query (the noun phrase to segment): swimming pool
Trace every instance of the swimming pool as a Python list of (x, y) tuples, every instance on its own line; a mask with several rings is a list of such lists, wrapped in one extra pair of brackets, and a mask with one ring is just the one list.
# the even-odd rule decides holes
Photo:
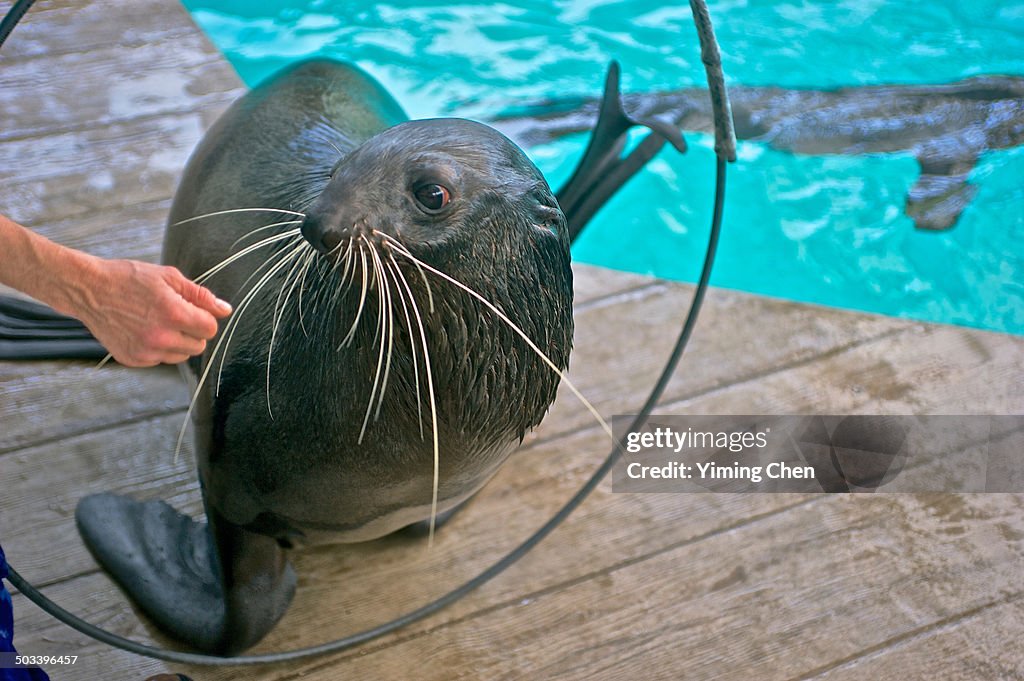
[[(1024, 334), (1024, 146), (984, 152), (969, 176), (978, 191), (951, 231), (918, 231), (904, 212), (904, 197), (919, 175), (918, 162), (909, 152), (859, 155), (795, 155), (755, 142), (740, 142), (738, 161), (731, 169), (722, 241), (711, 284), (760, 294), (910, 318)], [(413, 117), (448, 116), (484, 118), (527, 101), (570, 95), (598, 96), (609, 59), (622, 62), (624, 91), (654, 92), (705, 83), (688, 4), (632, 0), (532, 0), (511, 4), (401, 2), (185, 0), (194, 17), (250, 86), (288, 63), (319, 54), (354, 62), (381, 81)], [(930, 3), (865, 0), (822, 3), (727, 0), (710, 3), (729, 84), (823, 89), (859, 85), (943, 83), (981, 74), (1024, 75), (1024, 2), (942, 0)], [(575, 260), (690, 282), (698, 275), (710, 216), (714, 165), (710, 136), (686, 132), (691, 149), (684, 157), (666, 150), (607, 205), (574, 247)], [(555, 188), (569, 175), (586, 142), (585, 134), (526, 149)]]

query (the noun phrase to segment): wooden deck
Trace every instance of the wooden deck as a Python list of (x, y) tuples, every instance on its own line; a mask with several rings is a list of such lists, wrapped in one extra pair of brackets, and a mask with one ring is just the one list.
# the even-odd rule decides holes
[[(507, 573), (445, 612), (352, 652), (296, 664), (240, 670), (187, 668), (130, 655), (78, 635), (15, 593), (16, 643), (24, 654), (79, 654), (77, 665), (49, 670), (55, 679), (141, 679), (164, 670), (182, 671), (197, 679), (678, 679), (1024, 679), (1024, 495), (925, 495), (613, 494), (607, 480), (565, 525)], [(107, 256), (156, 260), (169, 199), (187, 154), (216, 115), (243, 90), (236, 76), (173, 0), (40, 0), (0, 54), (0, 211), (59, 241)], [(0, 538), (13, 565), (63, 606), (123, 635), (165, 644), (95, 564), (76, 534), (72, 513), (79, 497), (105, 489), (162, 499), (196, 515), (200, 504), (190, 451), (175, 462), (172, 450), (188, 397), (173, 368), (134, 370), (69, 362), (0, 363)], [(713, 289), (687, 356), (660, 409), (664, 413), (1024, 413), (1024, 338), (813, 307)], [(359, 546), (299, 551), (293, 557), (301, 580), (293, 607), (258, 652), (312, 645), (373, 625), (433, 598), (486, 566), (538, 526), (588, 477), (607, 449), (606, 438), (567, 393), (541, 428), (464, 513), (443, 530), (430, 553), (421, 542), (394, 537)], [(578, 266), (577, 331), (571, 377), (605, 415), (635, 411), (660, 368), (693, 288)], [(742, 238), (743, 225), (727, 224), (725, 238)]]

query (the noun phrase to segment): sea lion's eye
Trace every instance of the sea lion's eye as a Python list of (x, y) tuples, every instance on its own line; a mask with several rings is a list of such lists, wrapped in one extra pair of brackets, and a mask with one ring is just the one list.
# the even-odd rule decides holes
[(449, 190), (441, 184), (423, 184), (416, 188), (413, 193), (419, 204), (428, 212), (438, 212), (447, 206), (451, 200), (451, 194)]

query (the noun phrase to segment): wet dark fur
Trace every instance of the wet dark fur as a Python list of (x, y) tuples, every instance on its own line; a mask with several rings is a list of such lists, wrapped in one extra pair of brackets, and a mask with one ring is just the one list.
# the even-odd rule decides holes
[[(274, 285), (246, 311), (230, 348), (220, 391), (210, 399), (210, 423), (199, 417), (201, 465), (209, 499), (234, 523), (259, 531), (288, 526), (290, 535), (302, 534), (304, 527), (351, 529), (414, 500), (430, 501), (433, 465), (427, 385), (417, 329), (411, 339), (399, 303), (395, 300), (396, 340), (389, 381), (378, 419), (372, 419), (361, 444), (357, 444), (377, 368), (379, 345), (374, 341), (379, 305), (372, 284), (354, 343), (337, 350), (354, 320), (358, 306), (359, 278), (338, 297), (341, 276), (332, 256), (324, 256), (306, 283), (301, 315), (295, 297), (281, 322), (271, 366), (270, 413), (267, 406), (266, 377), (271, 318), (281, 284)], [(373, 228), (396, 237), (418, 258), (466, 284), (504, 311), (560, 368), (567, 365), (572, 333), (571, 276), (564, 219), (541, 175), (516, 147), (485, 126), (457, 119), (407, 122), (367, 141), (338, 163), (336, 154), (320, 167), (331, 178), (315, 200), (268, 204), (308, 213), (307, 223), (327, 224), (344, 215), (372, 239)], [(427, 273), (436, 310), (430, 314), (424, 279), (412, 264), (396, 256), (425, 322), (438, 411), (442, 501), (456, 502), (481, 485), (529, 429), (538, 424), (555, 395), (559, 379), (512, 330), (468, 294)], [(403, 183), (414, 181), (418, 155), (446, 165), (456, 156), (462, 165), (455, 211), (440, 220), (415, 210)], [(242, 207), (236, 197), (217, 205), (200, 200), (176, 201), (171, 220), (190, 218), (199, 202), (203, 211)], [(218, 294), (237, 302), (244, 291), (214, 279), (209, 284)], [(199, 273), (190, 254), (167, 259), (191, 276)], [(411, 353), (418, 353), (421, 403), (417, 409)], [(248, 257), (232, 276), (247, 274), (267, 256)], [(191, 366), (198, 376), (213, 347)], [(409, 485), (403, 493), (382, 495), (379, 490)], [(343, 149), (344, 133), (336, 130), (333, 145)], [(317, 170), (306, 158), (297, 160), (306, 170)], [(317, 133), (329, 136), (333, 130), (327, 122)], [(398, 168), (409, 177), (389, 177)], [(217, 190), (203, 187), (201, 198)], [(218, 229), (204, 222), (198, 229)]]

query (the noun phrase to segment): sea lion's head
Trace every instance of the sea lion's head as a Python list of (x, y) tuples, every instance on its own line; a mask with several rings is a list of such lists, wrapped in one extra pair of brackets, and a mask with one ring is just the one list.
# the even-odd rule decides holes
[[(369, 296), (362, 291), (363, 276), (338, 277), (346, 292), (340, 298), (335, 338), (345, 338), (359, 309), (379, 304), (372, 290), (382, 281), (391, 288), (388, 303), (395, 308), (408, 291), (423, 319), (439, 395), (450, 389), (457, 397), (448, 409), (452, 422), (471, 422), (498, 437), (520, 436), (539, 422), (555, 394), (559, 378), (510, 326), (478, 299), (423, 266), (428, 266), (467, 287), (504, 312), (560, 368), (566, 367), (572, 339), (572, 281), (566, 220), (542, 174), (516, 145), (489, 126), (461, 119), (430, 119), (402, 123), (372, 137), (333, 166), (329, 182), (305, 212), (301, 235), (329, 261), (354, 261), (338, 271), (369, 269)], [(407, 324), (397, 311), (408, 354), (419, 353), (416, 324)], [(374, 331), (375, 311), (363, 311), (367, 334)], [(378, 342), (369, 338), (363, 345), (377, 354)], [(389, 397), (401, 402), (402, 392), (389, 390)], [(400, 286), (391, 272), (402, 271), (404, 281)], [(365, 382), (372, 386), (377, 380), (377, 368)], [(402, 369), (397, 376), (401, 381), (414, 371)]]
[(387, 236), (399, 241), (415, 255), (426, 258), (444, 249), (492, 250), (499, 244), (527, 247), (553, 260), (566, 260), (568, 241), (565, 219), (542, 174), (516, 145), (489, 126), (462, 119), (432, 119), (404, 122), (373, 137), (334, 165), (329, 183), (306, 212), (301, 234), (322, 253), (330, 253), (349, 237), (364, 236), (378, 246)]

